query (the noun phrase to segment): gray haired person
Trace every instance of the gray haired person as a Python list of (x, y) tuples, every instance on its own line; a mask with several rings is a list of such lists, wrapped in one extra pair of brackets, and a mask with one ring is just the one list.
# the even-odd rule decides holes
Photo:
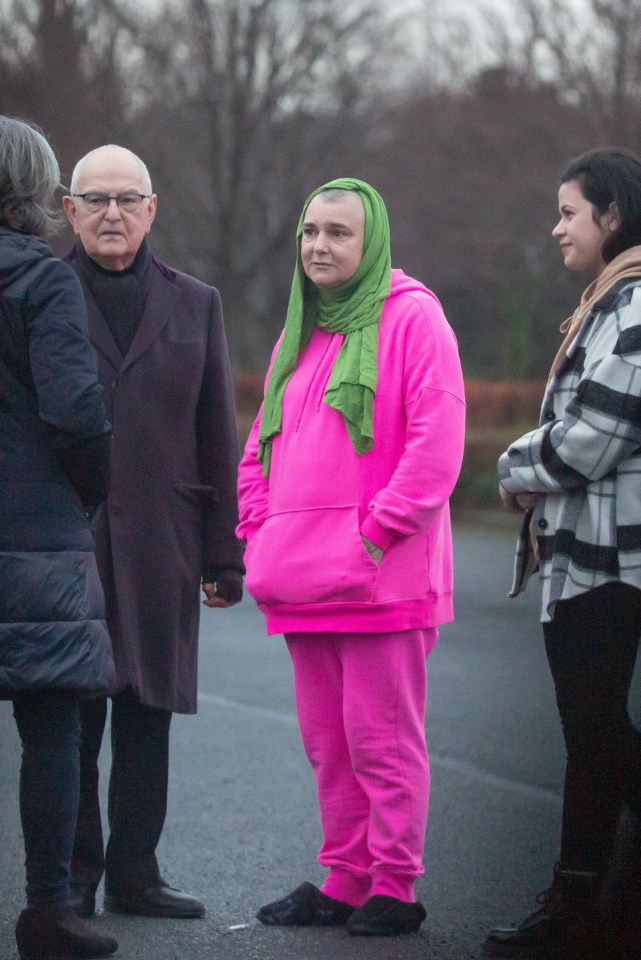
[(104, 693), (113, 675), (112, 650), (104, 619), (104, 601), (87, 517), (109, 493), (110, 430), (97, 373), (95, 356), (87, 336), (85, 305), (79, 282), (69, 266), (54, 257), (42, 237), (56, 224), (53, 205), (60, 172), (54, 153), (41, 132), (29, 123), (0, 115), (0, 698), (11, 699), (23, 750), (20, 778), (20, 808), (25, 848), (27, 905), (17, 921), (16, 938), (21, 960), (108, 957), (118, 949), (116, 940), (87, 926), (69, 907), (69, 874), (79, 795), (80, 697)]

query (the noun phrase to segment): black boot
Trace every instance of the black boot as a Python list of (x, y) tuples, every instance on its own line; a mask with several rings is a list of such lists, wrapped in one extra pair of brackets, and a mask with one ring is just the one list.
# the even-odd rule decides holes
[(598, 904), (600, 878), (599, 873), (561, 870), (557, 865), (552, 886), (537, 897), (540, 907), (515, 928), (496, 928), (490, 931), (484, 944), (483, 952), (485, 956), (535, 960), (602, 960), (605, 937), (605, 931)]
[(97, 958), (108, 957), (115, 953), (118, 947), (117, 941), (112, 937), (96, 933), (89, 925), (80, 920), (71, 908), (37, 908), (27, 907), (19, 916), (16, 927), (16, 939), (20, 960), (73, 960), (73, 958)]
[(558, 941), (555, 919), (558, 913), (560, 898), (560, 887), (557, 868), (552, 886), (537, 895), (536, 900), (540, 906), (517, 927), (493, 928), (489, 933), (484, 943), (483, 954), (490, 957), (525, 958), (546, 959), (553, 956), (551, 944)]
[(625, 892), (625, 899), (624, 914), (618, 927), (618, 934), (619, 952), (621, 960), (638, 960), (641, 956), (641, 875), (630, 879)]
[(559, 944), (558, 953), (559, 960), (601, 960), (605, 957), (610, 957), (614, 960), (615, 953), (608, 949), (612, 946), (606, 935), (606, 928), (599, 901), (601, 882), (600, 874), (596, 872), (558, 870), (560, 889), (560, 909), (555, 922), (557, 928)]
[(608, 910), (606, 923), (609, 928), (609, 948), (607, 954), (607, 960), (641, 960), (641, 895), (635, 897), (629, 889), (625, 888), (620, 891), (621, 895), (619, 902)]
[(609, 871), (605, 884), (606, 895), (604, 902), (611, 928), (611, 943), (618, 945), (617, 960), (639, 960), (641, 956), (641, 823), (625, 807), (624, 809), (616, 841), (610, 857)]

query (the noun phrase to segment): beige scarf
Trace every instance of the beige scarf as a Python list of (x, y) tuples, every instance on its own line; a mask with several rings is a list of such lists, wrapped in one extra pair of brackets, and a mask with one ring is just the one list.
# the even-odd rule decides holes
[(582, 294), (579, 305), (571, 317), (567, 318), (560, 326), (560, 331), (566, 335), (553, 361), (548, 379), (552, 378), (567, 353), (569, 347), (577, 335), (585, 319), (595, 304), (613, 285), (626, 278), (641, 278), (641, 244), (629, 248), (617, 256), (608, 264), (597, 278), (589, 284)]

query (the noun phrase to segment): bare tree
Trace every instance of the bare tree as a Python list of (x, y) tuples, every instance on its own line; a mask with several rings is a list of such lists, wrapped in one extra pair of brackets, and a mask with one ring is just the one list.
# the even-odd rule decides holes
[(68, 176), (75, 160), (86, 150), (105, 139), (118, 139), (126, 126), (127, 104), (121, 63), (127, 39), (115, 0), (5, 0), (0, 6), (0, 111), (30, 118), (39, 123), (49, 135), (58, 154), (64, 174)]
[(556, 179), (567, 158), (598, 141), (617, 140), (636, 148), (641, 137), (639, 0), (520, 0), (510, 12), (480, 13), (475, 3), (454, 18), (445, 0), (412, 0), (422, 19), (403, 18), (386, 0), (164, 0), (142, 6), (122, 0), (0, 0), (0, 111), (34, 118), (50, 134), (67, 177), (80, 154), (110, 140), (133, 148), (147, 161), (160, 201), (152, 246), (169, 262), (221, 287), (235, 364), (262, 369), (282, 321), (292, 273), (295, 226), (303, 198), (321, 182), (342, 174), (362, 177), (381, 189), (391, 215), (394, 262), (433, 286), (458, 332), (467, 369), (481, 376), (527, 376), (545, 373), (557, 327), (578, 292), (564, 272), (548, 234), (555, 218)]
[(453, 5), (450, 0), (414, 0), (405, 21), (404, 35), (408, 54), (404, 82), (405, 91), (411, 94), (436, 95), (440, 92), (460, 92), (469, 88), (482, 70), (486, 68), (493, 54), (492, 48), (488, 46), (483, 28), (484, 20), (479, 14), (475, 0), (459, 1)]
[[(199, 275), (221, 286), (235, 355), (250, 363), (252, 354), (261, 356), (281, 325), (283, 297), (291, 280), (294, 228), (302, 200), (321, 180), (350, 173), (367, 144), (362, 119), (365, 107), (384, 86), (385, 68), (384, 54), (389, 34), (380, 0), (313, 2), (309, 0), (187, 0), (179, 5), (167, 3), (145, 43), (149, 105), (138, 125), (147, 144), (154, 143), (150, 158), (167, 216), (159, 216), (157, 237), (174, 261), (189, 262)], [(174, 229), (179, 218), (187, 219), (187, 229), (177, 233)], [(281, 254), (287, 264), (275, 270)]]
[(338, 175), (357, 174), (358, 163), (371, 147), (375, 128), (366, 112), (370, 103), (379, 106), (391, 72), (393, 23), (382, 0), (327, 0), (322, 4), (308, 0), (175, 0), (134, 8), (124, 0), (0, 0), (0, 111), (35, 119), (49, 133), (67, 179), (77, 158), (93, 146), (110, 141), (130, 146), (146, 159), (161, 199), (153, 243), (170, 261), (222, 287), (236, 359), (263, 365), (265, 352), (279, 328), (292, 269), (294, 227), (302, 199), (321, 181)]
[(555, 83), (567, 101), (580, 109), (593, 142), (624, 144), (638, 149), (641, 145), (641, 0), (526, 0), (521, 0), (515, 15), (488, 11), (486, 17), (488, 36), (492, 37), (497, 62), (510, 67), (522, 77), (537, 80), (545, 76)]
[(369, 178), (379, 183), (391, 214), (394, 262), (427, 283), (440, 298), (457, 333), (466, 371), (476, 376), (493, 378), (541, 376), (549, 367), (552, 346), (558, 339), (558, 328), (579, 290), (567, 280), (557, 246), (549, 235), (556, 220), (558, 175), (570, 156), (586, 146), (580, 113), (560, 100), (558, 91), (552, 85), (525, 86), (509, 70), (498, 68), (485, 70), (467, 90), (411, 97), (385, 116), (386, 138), (372, 159)]

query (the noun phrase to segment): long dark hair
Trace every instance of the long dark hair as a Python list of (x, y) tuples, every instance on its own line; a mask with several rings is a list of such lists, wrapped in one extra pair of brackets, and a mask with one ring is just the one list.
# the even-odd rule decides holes
[(630, 247), (641, 244), (641, 162), (633, 152), (620, 147), (606, 147), (591, 150), (573, 159), (562, 173), (560, 182), (577, 181), (585, 198), (593, 205), (595, 222), (608, 211), (613, 201), (617, 206), (620, 222), (618, 229), (607, 238), (602, 249), (603, 258), (607, 264), (619, 254)]

